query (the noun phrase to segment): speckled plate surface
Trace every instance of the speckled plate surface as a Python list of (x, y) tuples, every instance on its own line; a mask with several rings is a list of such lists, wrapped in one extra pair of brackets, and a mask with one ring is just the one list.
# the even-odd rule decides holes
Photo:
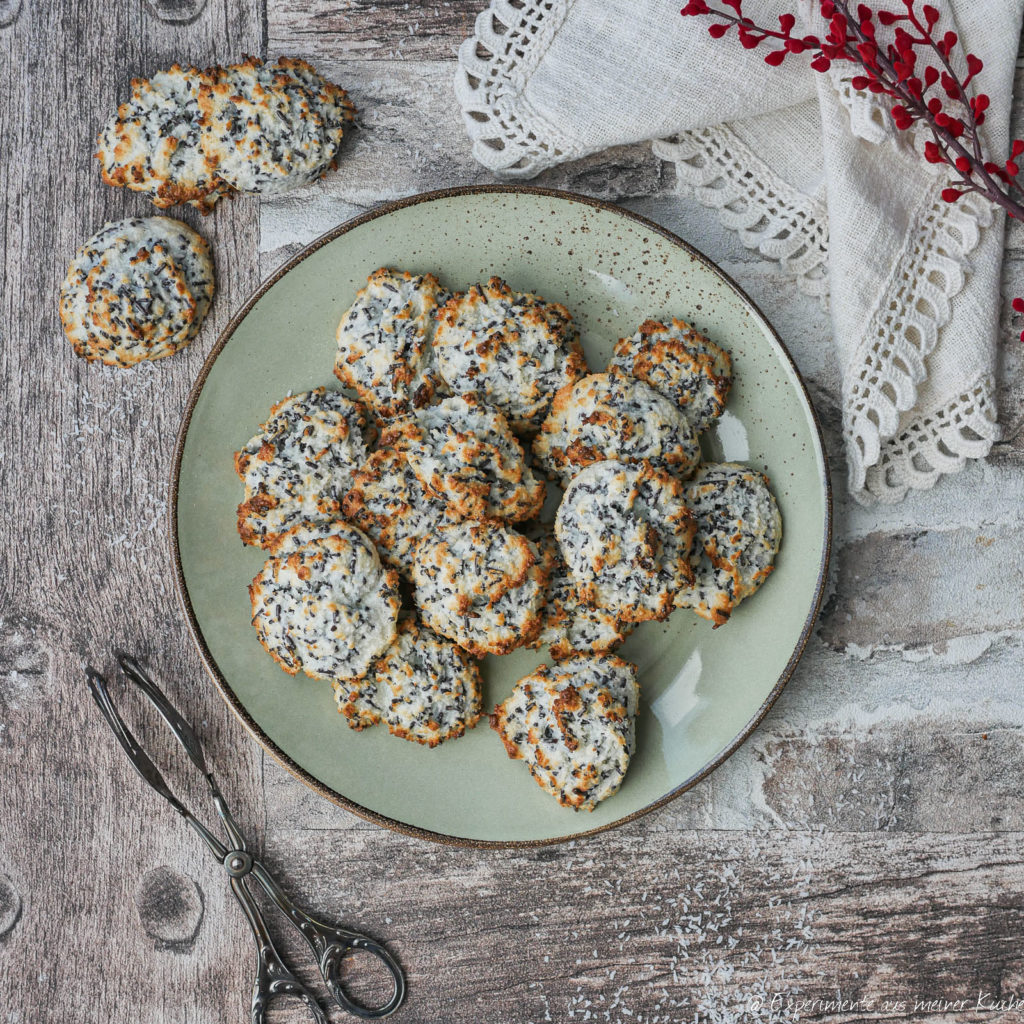
[[(172, 490), (172, 545), (181, 596), (196, 643), (219, 690), (253, 735), (307, 785), (375, 822), (441, 841), (477, 844), (545, 843), (611, 827), (662, 804), (702, 779), (736, 749), (769, 708), (796, 666), (820, 604), (830, 547), (830, 493), (819, 429), (803, 383), (775, 332), (748, 298), (705, 257), (653, 223), (613, 206), (567, 193), (499, 186), (451, 190), (413, 197), (345, 223), (307, 248), (261, 289), (226, 329), (195, 384), (178, 441)], [(498, 273), (514, 286), (565, 304), (577, 318), (590, 368), (604, 369), (615, 340), (649, 317), (682, 316), (731, 352), (737, 380), (720, 426), (704, 439), (706, 456), (745, 461), (769, 473), (784, 517), (784, 540), (776, 571), (721, 629), (679, 610), (667, 622), (642, 625), (620, 652), (638, 665), (643, 695), (636, 756), (620, 792), (591, 814), (562, 808), (538, 788), (521, 762), (510, 761), (486, 720), (463, 738), (432, 750), (391, 737), (382, 727), (351, 733), (335, 710), (330, 685), (284, 674), (261, 648), (251, 627), (247, 585), (262, 565), (264, 554), (241, 544), (235, 531), (235, 509), (242, 495), (231, 457), (281, 396), (320, 385), (337, 386), (332, 374), (335, 326), (369, 272), (382, 265), (435, 273), (453, 290)], [(485, 660), (485, 707), (490, 708), (548, 655), (541, 649)]]

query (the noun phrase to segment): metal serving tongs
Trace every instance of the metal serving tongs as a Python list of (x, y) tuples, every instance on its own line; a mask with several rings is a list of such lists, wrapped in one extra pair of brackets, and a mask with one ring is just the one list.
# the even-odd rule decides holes
[[(177, 799), (154, 764), (125, 725), (110, 696), (106, 680), (92, 668), (85, 668), (90, 690), (106, 720), (140, 776), (186, 820), (228, 872), (232, 889), (251, 927), (258, 949), (257, 971), (253, 987), (251, 1016), (253, 1024), (264, 1024), (269, 1001), (276, 995), (295, 995), (304, 1001), (318, 1024), (329, 1023), (313, 992), (286, 967), (267, 929), (262, 913), (245, 880), (252, 875), (305, 939), (316, 959), (325, 984), (338, 1005), (357, 1017), (374, 1019), (388, 1016), (400, 1006), (405, 994), (405, 973), (385, 947), (368, 937), (347, 929), (334, 927), (319, 921), (295, 907), (266, 868), (250, 851), (207, 765), (196, 734), (134, 658), (123, 655), (117, 658), (122, 669), (156, 708), (187, 755), (205, 777), (218, 814), (228, 838), (228, 845), (222, 842)], [(353, 1001), (344, 991), (340, 975), (343, 958), (353, 951), (368, 953), (378, 958), (391, 975), (395, 988), (388, 1002), (370, 1009)]]

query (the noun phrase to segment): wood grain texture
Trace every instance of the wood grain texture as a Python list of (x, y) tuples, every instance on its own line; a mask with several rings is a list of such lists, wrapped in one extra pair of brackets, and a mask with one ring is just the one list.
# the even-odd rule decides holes
[[(165, 682), (169, 695), (200, 725), (212, 762), (244, 823), (254, 831), (262, 824), (261, 759), (208, 685), (181, 621), (168, 569), (166, 500), (171, 451), (186, 394), (217, 331), (257, 281), (258, 211), (253, 203), (227, 204), (197, 226), (213, 243), (220, 285), (210, 320), (186, 354), (130, 373), (88, 365), (74, 357), (59, 327), (55, 297), (72, 253), (107, 220), (151, 211), (138, 196), (102, 186), (92, 152), (100, 123), (127, 93), (129, 80), (183, 59), (203, 64), (260, 49), (263, 30), (260, 6), (211, 0), (188, 27), (156, 19), (140, 0), (117, 5), (87, 0), (72, 4), (26, 4), (12, 26), (0, 31), (0, 133), (4, 140), (0, 240), (3, 262), (0, 367), (6, 399), (0, 405), (0, 533), (0, 871), (10, 882), (3, 904), (20, 903), (18, 918), (0, 939), (0, 987), (5, 1021), (237, 1021), (245, 1009), (251, 966), (247, 936), (219, 869), (168, 807), (140, 784), (92, 705), (81, 671), (84, 659), (109, 672), (115, 644), (139, 654)], [(206, 815), (205, 798), (163, 737), (158, 745), (173, 784)], [(161, 735), (139, 700), (125, 698), (125, 715), (147, 738)], [(140, 889), (154, 871), (176, 884)]]
[(403, 60), (446, 60), (454, 57), (461, 42), (472, 33), (475, 20), (483, 5), (477, 0), (423, 0), (417, 4), (403, 0), (311, 0), (282, 0), (271, 5), (268, 11), (268, 27), (275, 46), (283, 52), (302, 52), (310, 58), (359, 60), (393, 62)]
[[(267, 858), (303, 906), (389, 941), (410, 972), (410, 998), (396, 1022), (504, 1022), (849, 1021), (1020, 1021), (1020, 1009), (977, 1009), (977, 999), (1024, 997), (1024, 895), (1020, 665), (1024, 647), (1019, 536), (1024, 518), (1024, 352), (1008, 299), (1024, 292), (1024, 228), (1008, 232), (1000, 339), (1000, 409), (1006, 432), (989, 461), (897, 506), (861, 509), (844, 493), (836, 367), (827, 312), (723, 229), (714, 213), (674, 195), (673, 174), (642, 145), (624, 147), (546, 172), (538, 182), (619, 201), (691, 240), (735, 277), (773, 319), (807, 378), (825, 429), (837, 487), (837, 554), (827, 607), (798, 672), (753, 738), (708, 780), (655, 815), (587, 842), (525, 853), (437, 848), (378, 829), (317, 797), (254, 748), (206, 682), (179, 618), (166, 547), (166, 487), (171, 451), (186, 394), (217, 333), (261, 277), (329, 227), (381, 202), (424, 189), (491, 180), (473, 159), (450, 92), (453, 55), (484, 0), (274, 0), (156, 0), (36, 4), (0, 1), (0, 190), (8, 199), (0, 213), (0, 367), (7, 401), (0, 403), (0, 989), (3, 1021), (221, 1024), (245, 1019), (252, 965), (250, 939), (219, 870), (177, 818), (138, 782), (89, 703), (80, 674), (83, 659), (109, 671), (115, 644), (145, 658), (204, 736), (214, 768), (248, 832), (263, 837)], [(102, 186), (91, 152), (99, 123), (126, 93), (129, 80), (178, 60), (201, 64), (262, 52), (305, 55), (351, 90), (361, 113), (338, 173), (293, 195), (220, 204), (211, 218), (182, 215), (213, 241), (220, 287), (208, 325), (184, 354), (125, 374), (74, 359), (57, 323), (55, 293), (72, 252), (106, 220), (150, 210), (139, 197)], [(170, 743), (156, 742), (174, 787), (205, 813), (203, 794)], [(143, 722), (140, 701), (127, 699), (127, 718)], [(293, 1007), (277, 1020), (308, 1020)], [(147, 715), (144, 737), (160, 736)]]

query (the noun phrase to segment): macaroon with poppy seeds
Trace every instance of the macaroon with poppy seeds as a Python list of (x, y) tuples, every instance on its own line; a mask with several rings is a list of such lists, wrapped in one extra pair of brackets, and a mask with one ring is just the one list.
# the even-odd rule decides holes
[(395, 641), (400, 603), (397, 572), (383, 567), (371, 541), (356, 528), (349, 526), (331, 535), (305, 544), (289, 554), (271, 556), (249, 586), (253, 626), (262, 645), (284, 670), (293, 675), (301, 670), (311, 678), (330, 681), (364, 677), (374, 660)]
[(441, 374), (455, 394), (477, 394), (482, 400), (503, 411), (514, 431), (533, 433), (540, 427), (556, 392), (587, 374), (587, 368), (577, 329), (567, 308), (530, 293), (515, 292), (500, 277), (491, 277), (485, 286), (473, 285), (465, 293), (453, 295), (439, 313), (434, 345)]
[(707, 430), (722, 413), (732, 382), (731, 360), (729, 354), (714, 344), (684, 321), (673, 317), (670, 325), (649, 319), (642, 324), (634, 335), (618, 340), (608, 369), (617, 369), (645, 382), (681, 408), (698, 433)]
[(535, 462), (565, 486), (583, 467), (605, 460), (633, 463), (647, 461), (685, 477), (696, 468), (700, 458), (699, 442), (693, 426), (679, 407), (647, 384), (617, 370), (589, 375), (559, 391), (552, 402), (551, 409), (533, 443)]
[(419, 541), (414, 552), (412, 576), (414, 599), (425, 624), (479, 658), (487, 654), (501, 655), (533, 641), (541, 630), (546, 571), (535, 546), (523, 536), (495, 521), (472, 520), (438, 528)]
[(437, 322), (436, 313), (449, 296), (432, 274), (414, 275), (408, 272), (381, 268), (371, 274), (352, 305), (342, 316), (336, 334), (338, 348), (334, 371), (342, 384), (355, 390), (378, 419), (385, 420), (427, 406), (437, 394), (445, 394), (447, 389), (437, 370), (432, 343)]
[(530, 647), (548, 646), (552, 656), (557, 659), (569, 658), (575, 654), (604, 653), (612, 651), (622, 644), (635, 627), (634, 623), (622, 621), (612, 612), (602, 607), (588, 605), (580, 599), (579, 592), (562, 558), (558, 544), (549, 525), (545, 525), (526, 534), (537, 546), (548, 575), (544, 604), (542, 630)]
[(639, 693), (635, 667), (614, 655), (587, 655), (543, 666), (517, 682), (511, 695), (491, 714), (491, 727), (498, 732), (510, 758), (524, 761), (538, 785), (564, 806), (589, 811), (618, 791), (627, 772), (635, 746), (635, 719)]
[(478, 666), (464, 650), (408, 617), (399, 621), (397, 639), (374, 663), (367, 675), (360, 679), (333, 681), (336, 705), (350, 728), (357, 731), (384, 722), (392, 735), (433, 748), (448, 740), (459, 738), (478, 723), (481, 713), (481, 679)]
[(372, 671), (378, 687), (378, 698), (384, 722), (393, 735), (430, 747), (460, 737), (477, 724), (481, 715), (481, 678), (478, 665), (462, 648), (410, 618), (400, 622), (397, 639), (374, 664)]
[(214, 270), (209, 244), (187, 225), (167, 217), (131, 218), (107, 224), (80, 247), (72, 261), (60, 290), (59, 311), (63, 327), (75, 353), (84, 359), (124, 368), (172, 355), (187, 345), (196, 335), (210, 307), (214, 291)]
[(501, 413), (489, 408), (474, 397), (453, 396), (390, 423), (382, 432), (381, 448), (394, 447), (405, 454), (417, 478), (428, 493), (442, 497), (454, 518), (494, 518), (509, 522), (523, 521), (538, 515), (546, 497), (545, 485), (526, 464), (524, 451)]
[(392, 448), (382, 448), (372, 453), (363, 465), (353, 474), (351, 487), (341, 500), (344, 517), (364, 531), (374, 541), (383, 560), (407, 576), (412, 572), (413, 552), (418, 540), (437, 528), (455, 521), (443, 499), (426, 491), (417, 478), (404, 453)]
[(221, 197), (235, 192), (217, 174), (204, 155), (200, 143), (203, 130), (199, 100), (200, 90), (212, 87), (212, 73), (176, 64), (148, 79), (133, 78), (131, 97), (120, 106), (100, 131), (96, 156), (100, 160), (102, 179), (106, 184), (144, 193), (160, 209), (187, 202), (207, 214)]
[(187, 202), (208, 214), (220, 198), (241, 192), (275, 194), (295, 189), (322, 176), (335, 165), (344, 131), (354, 121), (355, 109), (344, 90), (320, 76), (306, 61), (284, 57), (269, 65), (249, 56), (240, 63), (203, 70), (176, 65), (147, 79), (133, 79), (131, 99), (120, 105), (99, 134), (97, 154), (105, 183), (145, 193), (160, 208)]
[(235, 469), (244, 485), (244, 498), (238, 509), (238, 531), (244, 543), (272, 549), (290, 529), (298, 525), (323, 524), (340, 517), (342, 498), (351, 486), (354, 472), (367, 459), (366, 416), (361, 404), (339, 393), (320, 387), (285, 399), (272, 406), (268, 420), (235, 456)]
[(630, 464), (603, 460), (580, 471), (566, 490), (556, 514), (555, 533), (566, 565), (582, 602), (602, 608), (628, 623), (668, 617), (679, 592), (692, 584), (693, 574), (689, 559), (697, 522), (684, 500), (683, 485), (675, 476), (648, 463)]
[(697, 533), (691, 557), (695, 578), (693, 586), (680, 591), (676, 598), (676, 607), (689, 608), (718, 627), (727, 622), (738, 604), (756, 592), (772, 572), (782, 538), (781, 516), (767, 479), (763, 474), (737, 463), (709, 464), (700, 467), (692, 479), (685, 484), (685, 500), (697, 517)]

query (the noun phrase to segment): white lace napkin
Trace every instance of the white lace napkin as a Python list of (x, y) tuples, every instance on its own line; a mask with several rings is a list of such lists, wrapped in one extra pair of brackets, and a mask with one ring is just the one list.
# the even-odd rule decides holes
[[(860, 501), (894, 502), (985, 455), (998, 435), (994, 376), (1004, 218), (977, 196), (949, 205), (939, 197), (947, 178), (913, 151), (924, 139), (896, 131), (872, 96), (851, 89), (852, 68), (835, 65), (827, 76), (811, 71), (805, 58), (791, 57), (778, 69), (764, 65), (762, 50), (744, 51), (732, 35), (716, 42), (707, 35), (707, 18), (681, 18), (679, 0), (493, 0), (460, 50), (456, 89), (477, 160), (499, 175), (527, 179), (551, 165), (622, 143), (655, 139), (655, 152), (676, 165), (679, 191), (713, 208), (746, 245), (777, 262), (808, 292), (829, 297), (837, 355), (842, 369), (844, 426), (851, 493)], [(952, 27), (985, 64), (980, 87), (993, 98), (983, 130), (991, 154), (1007, 152), (1013, 74), (1024, 0), (931, 0), (944, 11), (939, 32)], [(770, 25), (793, 4), (779, 0), (747, 1), (743, 11)], [(817, 28), (807, 0), (800, 0), (800, 14), (813, 32)]]

